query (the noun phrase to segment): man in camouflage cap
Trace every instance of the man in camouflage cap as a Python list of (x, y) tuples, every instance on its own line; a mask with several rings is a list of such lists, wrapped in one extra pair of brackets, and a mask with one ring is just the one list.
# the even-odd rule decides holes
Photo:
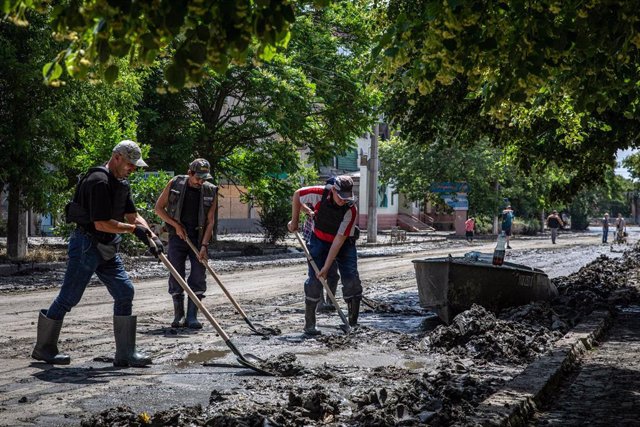
[(141, 151), (139, 147), (134, 141), (128, 140), (123, 140), (114, 147), (113, 153), (117, 153), (121, 155), (130, 163), (138, 167), (145, 167), (149, 166), (143, 161)]
[(91, 168), (78, 182), (73, 199), (65, 209), (67, 222), (77, 224), (68, 243), (68, 260), (64, 280), (58, 295), (48, 309), (40, 310), (37, 328), (37, 341), (31, 357), (52, 364), (70, 364), (70, 356), (58, 352), (57, 343), (65, 315), (80, 302), (85, 289), (94, 273), (103, 282), (114, 299), (113, 318), (116, 347), (114, 366), (145, 366), (151, 364), (151, 358), (137, 352), (135, 343), (137, 317), (132, 315), (132, 303), (134, 295), (134, 286), (127, 273), (118, 252), (122, 234), (131, 233), (146, 244), (156, 257), (163, 251), (163, 245), (150, 229), (147, 223), (136, 210), (127, 178), (138, 166), (147, 166), (141, 157), (141, 150), (135, 142), (126, 139), (115, 146), (110, 159), (106, 164)]
[[(217, 203), (217, 187), (205, 180), (212, 179), (209, 161), (199, 157), (191, 162), (186, 175), (177, 175), (170, 180), (156, 202), (155, 212), (164, 221), (169, 232), (168, 258), (181, 276), (185, 277), (186, 258), (189, 258), (191, 269), (187, 283), (199, 299), (204, 299), (206, 290), (206, 270), (202, 262), (208, 260), (208, 246), (213, 236)], [(189, 299), (185, 319), (184, 291), (172, 275), (169, 275), (168, 291), (172, 297), (174, 308), (174, 318), (171, 324), (174, 328), (186, 326), (191, 329), (199, 329), (203, 326), (197, 319), (197, 306)], [(187, 239), (200, 250), (195, 254), (188, 245)]]

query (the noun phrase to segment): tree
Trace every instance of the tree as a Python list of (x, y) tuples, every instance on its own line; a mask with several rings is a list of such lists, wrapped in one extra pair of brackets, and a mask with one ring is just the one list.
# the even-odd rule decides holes
[(474, 117), (493, 128), (493, 142), (515, 154), (522, 169), (538, 167), (554, 159), (562, 169), (579, 171), (566, 194), (575, 194), (590, 183), (596, 182), (613, 163), (616, 149), (637, 145), (640, 126), (636, 112), (640, 101), (637, 80), (639, 38), (635, 24), (640, 17), (635, 3), (621, 0), (567, 1), (540, 1), (524, 2), (517, 0), (495, 2), (486, 0), (453, 1), (417, 0), (392, 0), (387, 7), (388, 27), (382, 31), (373, 50), (374, 60), (381, 63), (378, 75), (394, 94), (404, 96), (409, 103), (422, 96), (446, 102), (443, 92), (452, 94), (451, 101), (478, 102)]
[(77, 180), (78, 174), (108, 158), (115, 143), (122, 139), (135, 139), (136, 106), (140, 90), (137, 76), (123, 62), (121, 79), (118, 85), (72, 81), (58, 88), (42, 85), (42, 76), (39, 69), (61, 46), (50, 37), (50, 30), (44, 16), (33, 14), (28, 27), (20, 27), (7, 22), (0, 23), (0, 131), (2, 155), (0, 159), (0, 187), (8, 185), (11, 192), (9, 214), (11, 220), (8, 247), (17, 247), (12, 257), (23, 257), (26, 253), (26, 230), (20, 223), (25, 209), (33, 209), (38, 212), (56, 214), (69, 199), (70, 191)]
[(42, 16), (34, 15), (31, 19), (32, 24), (29, 28), (19, 27), (0, 21), (0, 141), (2, 141), (0, 161), (0, 188), (9, 187), (8, 236), (8, 256), (14, 258), (23, 258), (26, 254), (26, 225), (23, 212), (30, 206), (44, 211), (47, 206), (47, 195), (59, 182), (59, 176), (52, 173), (52, 168), (64, 155), (63, 139), (69, 132), (58, 120), (58, 108), (64, 93), (42, 85), (39, 70), (53, 52), (59, 48), (49, 36), (49, 30)]
[(210, 72), (198, 87), (184, 89), (176, 93), (158, 94), (156, 88), (162, 85), (163, 74), (157, 69), (151, 73), (145, 85), (145, 94), (140, 109), (139, 132), (140, 140), (153, 144), (150, 161), (168, 170), (185, 171), (190, 160), (184, 153), (207, 158), (210, 162), (214, 179), (226, 178), (244, 185), (265, 207), (269, 204), (263, 195), (286, 193), (265, 188), (276, 183), (266, 176), (294, 176), (302, 169), (298, 151), (306, 148), (311, 162), (320, 163), (352, 146), (356, 138), (367, 130), (371, 121), (377, 94), (366, 87), (362, 67), (370, 40), (365, 23), (353, 17), (367, 14), (349, 1), (319, 11), (312, 9), (299, 15), (288, 47), (275, 55), (270, 63), (258, 66), (251, 64), (230, 66), (224, 74)]
[[(186, 0), (106, 0), (63, 2), (51, 7), (48, 1), (11, 0), (3, 2), (3, 10), (17, 25), (26, 25), (30, 19), (24, 12), (30, 9), (51, 10), (51, 24), (57, 38), (68, 44), (43, 71), (49, 83), (58, 82), (64, 71), (75, 77), (89, 77), (102, 76), (108, 83), (118, 79), (120, 67), (116, 59), (123, 57), (142, 64), (152, 64), (156, 58), (165, 54), (164, 48), (174, 46), (173, 54), (164, 71), (170, 88), (178, 89), (189, 83), (198, 83), (205, 74), (206, 66), (222, 72), (234, 61), (243, 62), (247, 57), (250, 45), (257, 40), (257, 55), (264, 59), (271, 59), (277, 46), (286, 46), (290, 36), (290, 26), (295, 21), (296, 6), (301, 11), (307, 10), (309, 2), (301, 0), (294, 3), (287, 0), (237, 0), (233, 1), (213, 0), (190, 1)], [(323, 5), (327, 1), (315, 0), (314, 4)]]

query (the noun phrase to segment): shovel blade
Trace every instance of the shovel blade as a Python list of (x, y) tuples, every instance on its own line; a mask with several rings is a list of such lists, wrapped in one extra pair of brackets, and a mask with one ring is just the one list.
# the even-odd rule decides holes
[(251, 363), (247, 360), (241, 357), (237, 357), (237, 361), (242, 365), (262, 375), (269, 376), (275, 376), (275, 374), (271, 372), (269, 372)]
[(282, 333), (278, 330), (274, 329), (275, 328), (263, 327), (258, 325), (258, 327), (250, 328), (255, 334), (262, 336), (276, 336), (281, 334)]

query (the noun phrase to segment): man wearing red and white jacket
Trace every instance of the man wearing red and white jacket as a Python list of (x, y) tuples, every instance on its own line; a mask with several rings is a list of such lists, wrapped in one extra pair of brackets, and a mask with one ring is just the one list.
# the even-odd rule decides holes
[(305, 319), (304, 332), (309, 335), (320, 335), (320, 331), (316, 329), (316, 307), (322, 296), (322, 285), (318, 278), (326, 278), (334, 261), (336, 260), (342, 281), (344, 299), (348, 307), (350, 326), (356, 326), (362, 297), (362, 288), (357, 267), (357, 253), (355, 244), (356, 220), (358, 214), (352, 190), (354, 184), (350, 176), (342, 175), (331, 180), (324, 186), (305, 187), (295, 191), (292, 200), (292, 217), (287, 229), (292, 232), (298, 230), (300, 209), (303, 204), (312, 204), (314, 212), (314, 228), (308, 245), (309, 251), (320, 271), (317, 276), (310, 264), (308, 268), (308, 277), (305, 283)]

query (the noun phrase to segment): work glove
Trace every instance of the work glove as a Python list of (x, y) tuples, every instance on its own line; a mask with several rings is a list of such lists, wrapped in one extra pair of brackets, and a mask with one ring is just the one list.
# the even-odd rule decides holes
[(140, 225), (135, 225), (135, 229), (133, 234), (142, 242), (146, 245), (150, 246), (149, 238), (151, 235), (151, 231), (144, 227)]
[(159, 254), (164, 253), (164, 248), (163, 244), (160, 239), (156, 236), (154, 236), (150, 239), (152, 239), (155, 245), (156, 246), (150, 245), (150, 252), (157, 258), (159, 258)]

